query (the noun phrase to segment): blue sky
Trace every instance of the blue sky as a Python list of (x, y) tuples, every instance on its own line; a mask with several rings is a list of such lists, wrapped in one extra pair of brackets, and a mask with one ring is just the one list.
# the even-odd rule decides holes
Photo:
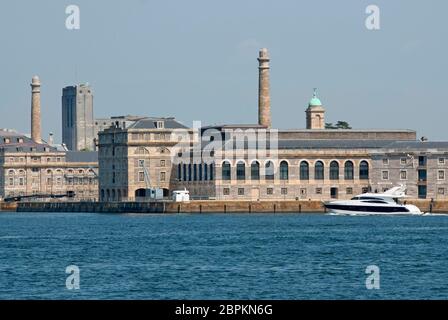
[[(401, 0), (290, 1), (234, 0), (147, 1), (141, 0), (115, 1), (89, 1), (83, 0), (61, 1), (44, 0), (36, 1), (11, 0), (0, 3), (0, 73), (0, 127), (14, 128), (23, 132), (30, 132), (30, 80), (37, 73), (42, 80), (42, 124), (45, 138), (50, 131), (55, 133), (58, 142), (61, 135), (61, 95), (63, 86), (86, 82), (93, 86), (95, 115), (101, 117), (128, 114), (158, 116), (174, 116), (187, 125), (192, 125), (192, 120), (201, 120), (204, 124), (227, 123), (255, 123), (257, 119), (257, 56), (259, 48), (268, 47), (271, 58), (271, 102), (273, 126), (279, 128), (303, 128), (305, 124), (305, 109), (314, 87), (318, 87), (321, 100), (326, 108), (326, 122), (346, 120), (355, 128), (411, 128), (433, 140), (448, 140), (445, 123), (447, 118), (448, 24), (446, 20), (448, 2), (444, 0), (421, 1)], [(81, 12), (81, 30), (66, 30), (65, 25), (65, 7), (70, 4), (78, 5)], [(381, 10), (381, 30), (370, 31), (365, 28), (366, 6), (376, 4)]]

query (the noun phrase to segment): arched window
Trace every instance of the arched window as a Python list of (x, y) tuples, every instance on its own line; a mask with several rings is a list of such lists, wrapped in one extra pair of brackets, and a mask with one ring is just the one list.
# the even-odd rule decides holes
[(231, 180), (231, 166), (229, 162), (227, 161), (225, 161), (222, 165), (222, 180)]
[(353, 180), (354, 178), (354, 169), (353, 162), (351, 161), (346, 161), (345, 163), (344, 172), (344, 176), (345, 180)]
[(280, 164), (280, 180), (288, 180), (289, 178), (289, 170), (288, 163), (286, 161), (282, 161)]
[(192, 181), (192, 167), (191, 163), (189, 164), (188, 165), (188, 181)]
[(10, 176), (14, 175), (15, 171), (14, 173), (14, 170), (9, 170), (8, 173)]
[(102, 201), (106, 200), (104, 198), (105, 196), (104, 189), (101, 189), (101, 201)]
[(265, 166), (265, 180), (274, 180), (274, 174), (275, 172), (274, 167), (274, 163), (272, 161), (268, 161)]
[(110, 200), (110, 191), (108, 188), (106, 192), (107, 195), (107, 199), (105, 200)]
[(339, 178), (339, 165), (337, 161), (332, 161), (330, 164), (330, 180), (338, 180)]
[(309, 166), (308, 162), (304, 161), (303, 160), (300, 164), (300, 180), (309, 180)]
[(210, 165), (210, 180), (214, 180), (214, 165), (212, 162)]
[(319, 161), (318, 160), (315, 164), (315, 180), (324, 180), (324, 166), (323, 162)]
[(251, 180), (260, 180), (260, 166), (259, 162), (255, 161), (251, 164)]
[(199, 167), (198, 180), (201, 181), (203, 180), (203, 167), (201, 162), (199, 165)]
[(267, 161), (265, 167), (264, 166), (265, 172), (265, 179), (268, 180), (274, 180), (274, 174), (275, 172), (274, 167), (274, 163), (271, 161)]
[(112, 191), (112, 201), (115, 201), (116, 199), (116, 193), (114, 188)]
[(183, 181), (187, 181), (187, 168), (186, 164), (183, 164)]
[(197, 178), (197, 164), (194, 164), (193, 167), (193, 171), (194, 175), (193, 176), (193, 180), (195, 181), (199, 180)]
[(204, 165), (204, 180), (207, 181), (208, 179), (208, 166), (206, 162)]
[(363, 180), (368, 180), (369, 178), (369, 163), (368, 165), (367, 161), (361, 161), (359, 171), (359, 178)]
[(178, 180), (182, 181), (180, 180), (182, 180), (182, 168), (181, 164), (178, 164), (177, 172)]
[(241, 161), (237, 163), (237, 180), (245, 180), (245, 163), (242, 161)]
[(121, 191), (122, 190), (118, 189), (117, 200), (120, 201), (121, 201), (122, 196), (121, 195)]

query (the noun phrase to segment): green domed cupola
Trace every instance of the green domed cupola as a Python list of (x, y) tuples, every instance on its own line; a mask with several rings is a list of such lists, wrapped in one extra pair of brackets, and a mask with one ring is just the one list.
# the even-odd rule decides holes
[(320, 99), (317, 98), (317, 88), (314, 88), (313, 98), (309, 101), (309, 106), (322, 106), (322, 104), (320, 100)]
[(314, 88), (314, 93), (312, 98), (309, 102), (309, 105), (305, 112), (306, 112), (306, 129), (318, 129), (320, 130), (325, 129), (325, 110), (321, 102), (317, 97), (317, 88)]

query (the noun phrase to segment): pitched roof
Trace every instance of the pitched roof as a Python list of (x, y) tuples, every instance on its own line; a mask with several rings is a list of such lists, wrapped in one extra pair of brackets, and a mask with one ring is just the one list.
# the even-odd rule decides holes
[(141, 119), (137, 121), (133, 124), (128, 127), (130, 129), (157, 129), (157, 121), (163, 121), (164, 123), (164, 128), (169, 129), (187, 129), (189, 128), (173, 118), (163, 118), (150, 117), (142, 119)]

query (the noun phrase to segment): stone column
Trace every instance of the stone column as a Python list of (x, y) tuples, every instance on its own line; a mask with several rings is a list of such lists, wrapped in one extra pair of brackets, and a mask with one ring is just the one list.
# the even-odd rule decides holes
[(33, 141), (37, 143), (42, 143), (41, 136), (41, 118), (40, 114), (41, 110), (40, 101), (40, 87), (41, 85), (38, 76), (34, 76), (32, 79), (31, 88), (32, 88), (31, 119), (31, 136)]
[(270, 59), (269, 58), (267, 49), (264, 48), (259, 51), (259, 59), (258, 57), (259, 65), (259, 95), (258, 99), (259, 124), (271, 128), (271, 118), (270, 105), (269, 82), (269, 63)]

